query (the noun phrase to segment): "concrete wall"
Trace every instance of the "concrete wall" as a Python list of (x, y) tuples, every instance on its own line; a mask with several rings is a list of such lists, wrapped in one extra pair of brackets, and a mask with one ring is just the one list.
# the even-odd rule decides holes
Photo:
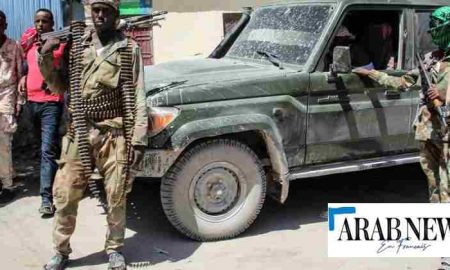
[(154, 27), (154, 59), (156, 64), (168, 61), (198, 57), (207, 57), (220, 42), (223, 37), (223, 12), (237, 12), (241, 11), (243, 7), (264, 5), (274, 1), (272, 0), (167, 0), (153, 0), (153, 9), (158, 11), (163, 10), (169, 11), (166, 17), (166, 20), (161, 22), (161, 27)]
[(168, 13), (165, 20), (160, 23), (161, 27), (157, 26), (153, 28), (154, 60), (156, 64), (168, 61), (197, 57), (207, 57), (218, 44), (223, 37), (223, 32), (222, 11), (206, 11), (204, 12), (196, 12), (180, 13), (176, 12)]

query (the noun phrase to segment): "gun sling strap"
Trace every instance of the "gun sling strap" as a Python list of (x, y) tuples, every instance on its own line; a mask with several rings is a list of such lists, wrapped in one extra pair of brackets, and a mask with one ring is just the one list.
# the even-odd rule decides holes
[[(126, 178), (121, 188), (121, 197), (114, 203), (119, 203), (126, 192), (125, 185), (130, 179), (130, 173), (133, 156), (133, 149), (131, 143), (133, 133), (135, 113), (135, 92), (133, 80), (132, 57), (132, 45), (129, 39), (127, 46), (120, 51), (121, 66), (119, 87), (97, 98), (88, 100), (84, 99), (81, 94), (81, 84), (83, 52), (82, 38), (86, 27), (85, 23), (81, 21), (76, 21), (71, 24), (72, 39), (72, 46), (70, 52), (69, 74), (70, 86), (71, 130), (72, 136), (77, 136), (78, 140), (78, 145), (79, 157), (83, 167), (84, 179), (90, 179), (92, 174), (93, 168), (90, 144), (88, 138), (88, 120), (103, 120), (112, 118), (122, 116), (127, 152)], [(101, 202), (104, 207), (107, 202)]]

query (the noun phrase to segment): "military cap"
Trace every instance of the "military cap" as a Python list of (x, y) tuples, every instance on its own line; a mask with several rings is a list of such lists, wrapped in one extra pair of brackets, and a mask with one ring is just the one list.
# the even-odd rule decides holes
[(120, 0), (90, 0), (89, 3), (90, 5), (98, 3), (100, 3), (108, 5), (112, 7), (116, 10), (119, 10)]

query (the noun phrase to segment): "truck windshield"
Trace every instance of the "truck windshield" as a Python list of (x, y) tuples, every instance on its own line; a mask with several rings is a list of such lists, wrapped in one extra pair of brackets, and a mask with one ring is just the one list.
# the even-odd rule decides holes
[(258, 59), (258, 60), (265, 57), (257, 52), (264, 52), (273, 55), (281, 62), (298, 65), (304, 65), (311, 53), (325, 26), (329, 19), (332, 9), (330, 5), (298, 5), (296, 6), (272, 7), (261, 8), (252, 13), (250, 22), (230, 49), (226, 56), (231, 57)]

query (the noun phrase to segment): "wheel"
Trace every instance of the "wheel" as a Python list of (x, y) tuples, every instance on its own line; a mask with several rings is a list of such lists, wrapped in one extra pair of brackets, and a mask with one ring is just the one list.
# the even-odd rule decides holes
[(264, 202), (266, 190), (266, 183), (265, 174), (261, 162), (252, 150), (244, 144), (237, 141), (226, 139), (215, 139), (198, 145), (187, 151), (171, 168), (161, 182), (161, 200), (164, 211), (171, 224), (178, 230), (190, 238), (200, 241), (209, 241), (220, 240), (234, 237), (245, 231), (257, 217)]

